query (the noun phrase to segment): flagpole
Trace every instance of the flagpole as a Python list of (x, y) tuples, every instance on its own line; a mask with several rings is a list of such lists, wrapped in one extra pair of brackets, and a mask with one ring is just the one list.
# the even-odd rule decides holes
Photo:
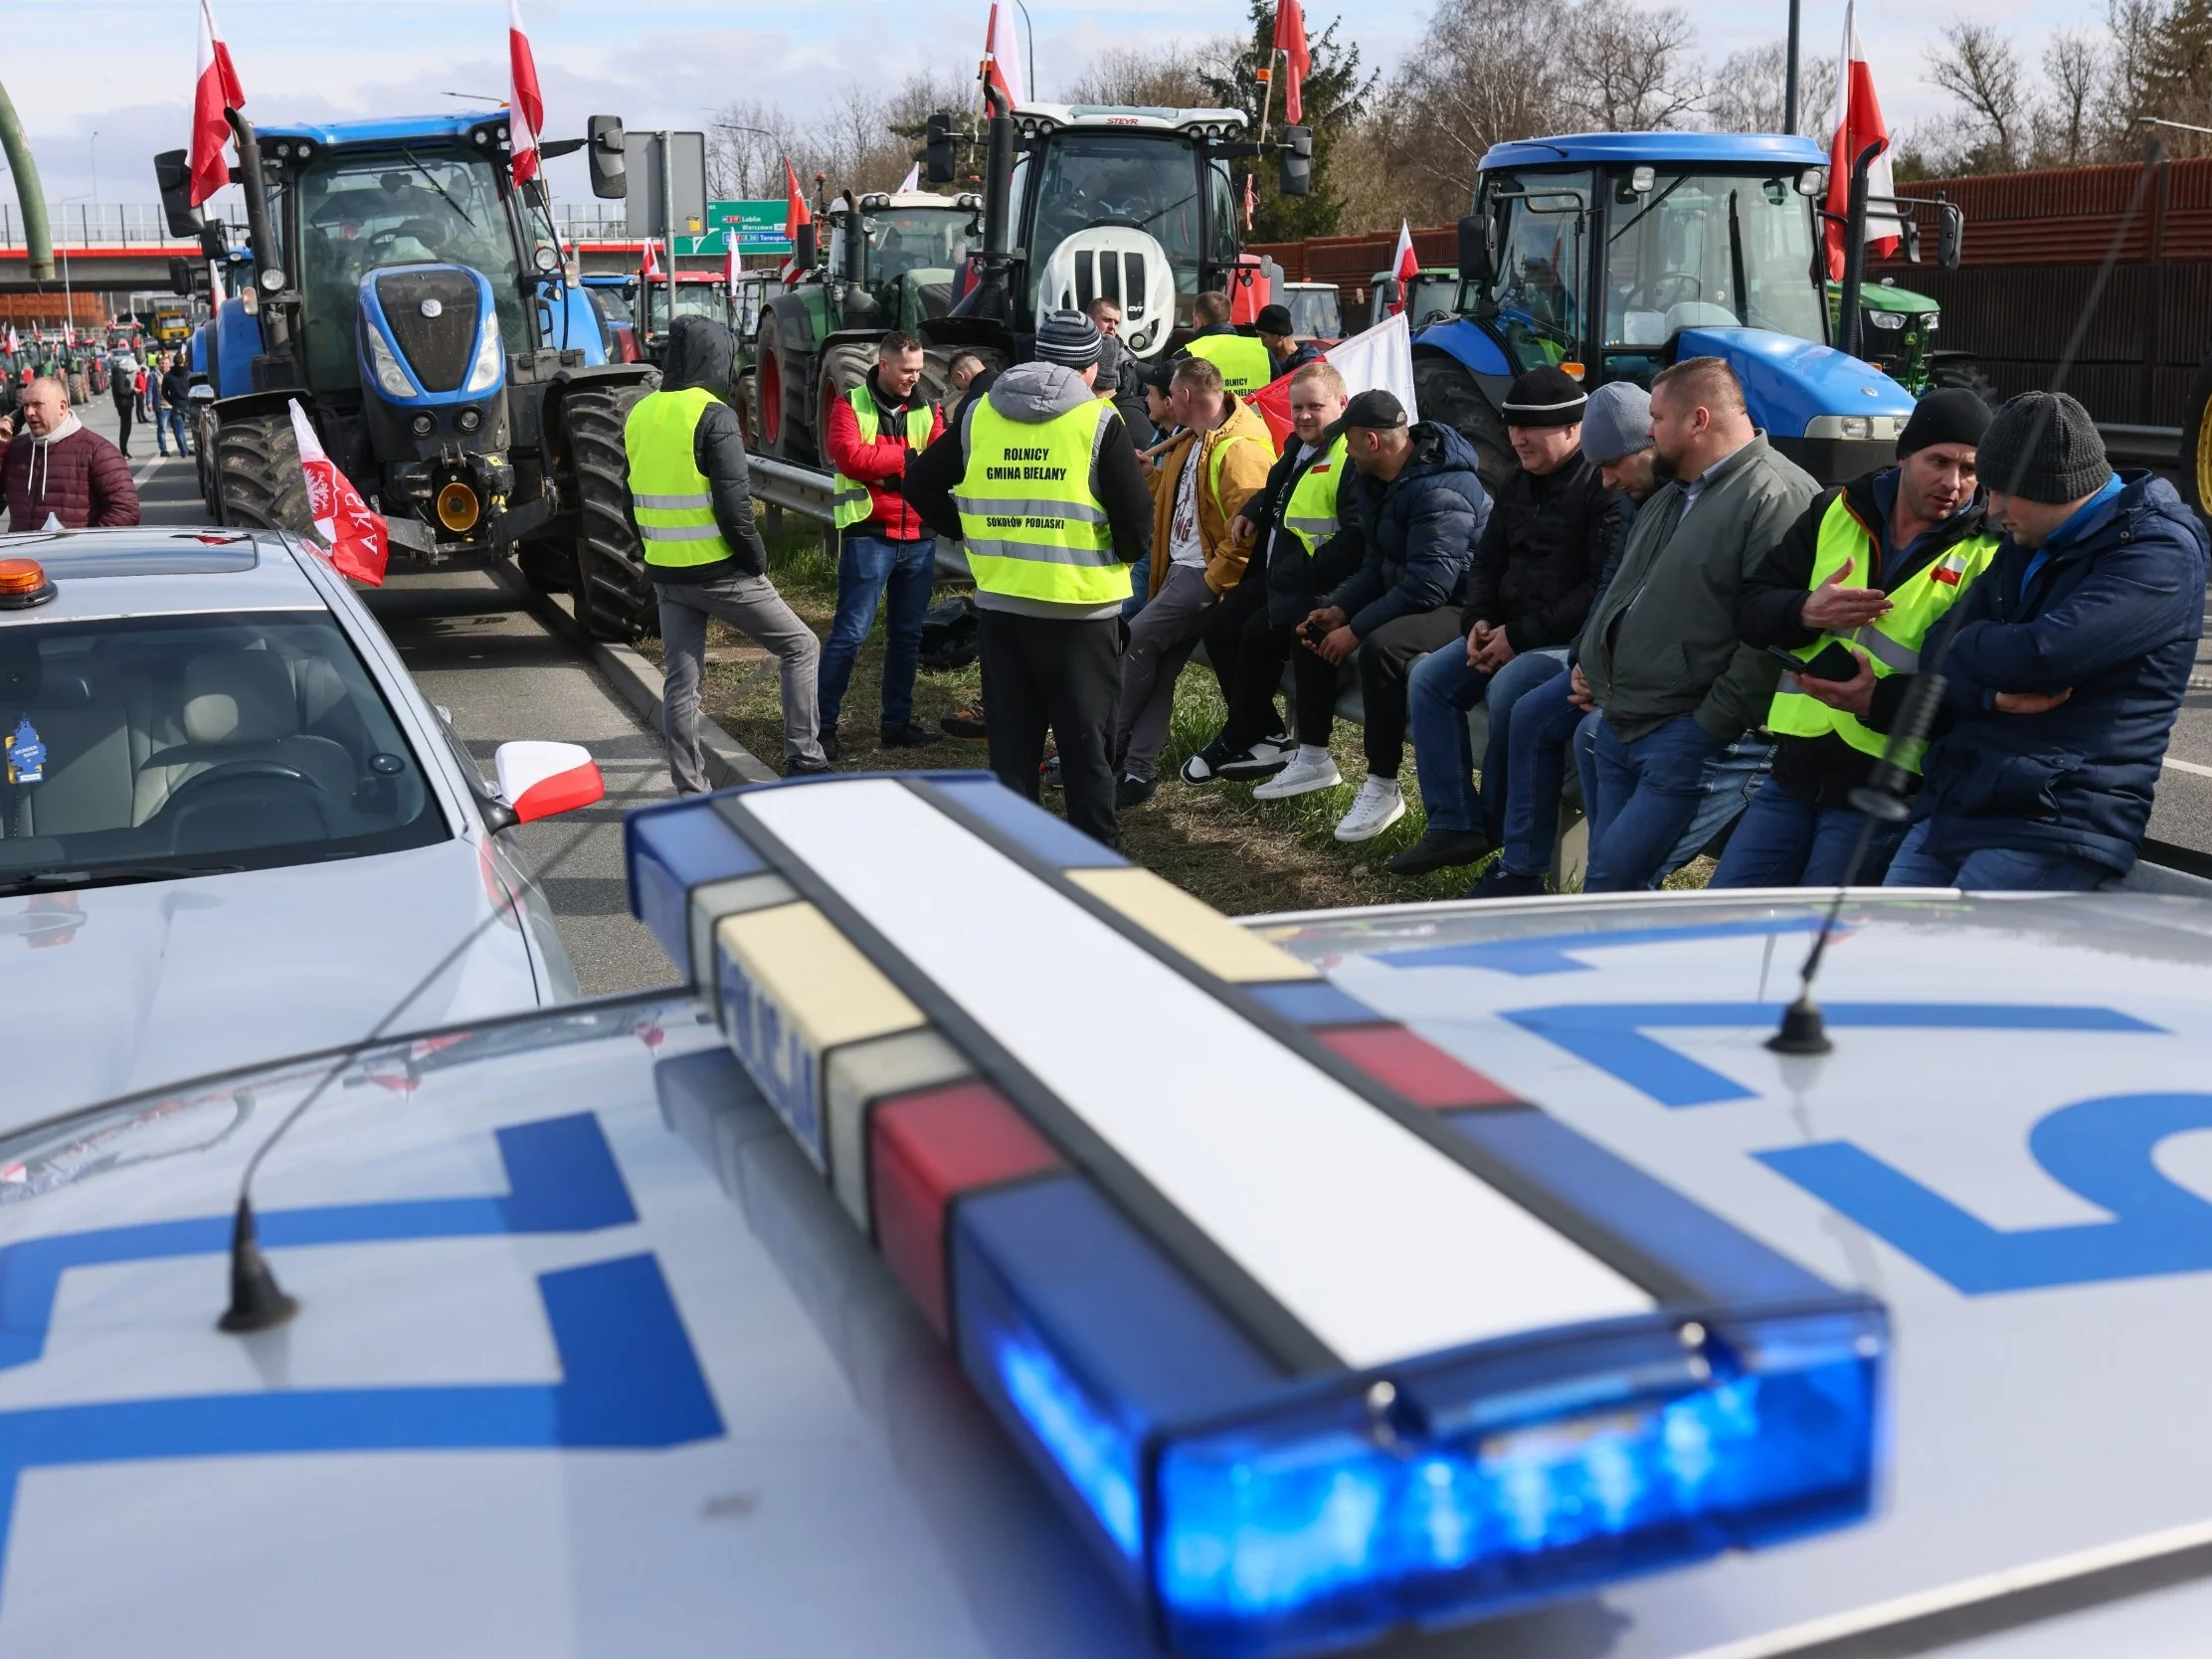
[(1283, 56), (1281, 49), (1270, 47), (1265, 71), (1261, 77), (1263, 95), (1258, 127), (1258, 142), (1265, 144), (1267, 133), (1276, 61)]

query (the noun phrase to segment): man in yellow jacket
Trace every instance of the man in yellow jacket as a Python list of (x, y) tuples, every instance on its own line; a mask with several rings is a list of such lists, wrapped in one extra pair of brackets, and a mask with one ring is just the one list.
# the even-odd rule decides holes
[(1174, 420), (1184, 431), (1156, 456), (1151, 481), (1155, 511), (1149, 601), (1131, 623), (1115, 725), (1118, 809), (1148, 802), (1157, 791), (1157, 761), (1167, 739), (1176, 680), (1198, 642), (1213, 607), (1241, 578), (1249, 550), (1232, 536), (1231, 525), (1246, 501), (1263, 486), (1275, 457), (1270, 433), (1256, 413), (1226, 391), (1219, 367), (1200, 356), (1178, 361), (1169, 389)]

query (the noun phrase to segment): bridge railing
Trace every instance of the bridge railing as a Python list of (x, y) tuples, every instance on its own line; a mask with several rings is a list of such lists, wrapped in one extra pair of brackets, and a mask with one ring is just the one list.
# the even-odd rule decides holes
[[(49, 224), (55, 248), (121, 247), (184, 252), (194, 245), (169, 237), (159, 204), (66, 202), (49, 205)], [(0, 251), (24, 248), (24, 230), (21, 210), (15, 202), (0, 202)]]

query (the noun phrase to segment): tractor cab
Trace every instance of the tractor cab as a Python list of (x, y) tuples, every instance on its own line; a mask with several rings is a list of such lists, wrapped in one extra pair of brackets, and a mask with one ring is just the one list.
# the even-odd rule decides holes
[(981, 198), (972, 194), (951, 198), (919, 191), (842, 196), (828, 216), (829, 238), (826, 283), (842, 283), (841, 327), (876, 327), (913, 332), (925, 317), (946, 315), (954, 302), (954, 287), (980, 232)]
[(1378, 272), (1371, 277), (1369, 307), (1363, 326), (1374, 327), (1401, 309), (1412, 328), (1450, 319), (1459, 309), (1461, 279), (1459, 271), (1448, 266), (1418, 269), (1410, 280), (1402, 281), (1391, 272)]
[(1337, 343), (1345, 334), (1341, 294), (1336, 284), (1331, 282), (1307, 281), (1303, 282), (1285, 282), (1279, 285), (1276, 296), (1291, 312), (1294, 339), (1328, 345)]
[(664, 360), (673, 317), (701, 316), (727, 327), (733, 325), (732, 310), (725, 276), (717, 272), (683, 272), (676, 275), (671, 314), (670, 283), (664, 275), (645, 279), (633, 278), (628, 290), (635, 305), (640, 348), (645, 359), (658, 365)]

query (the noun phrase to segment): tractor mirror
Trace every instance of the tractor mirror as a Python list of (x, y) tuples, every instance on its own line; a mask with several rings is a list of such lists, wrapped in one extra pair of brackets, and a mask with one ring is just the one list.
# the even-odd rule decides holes
[(805, 273), (815, 266), (817, 258), (817, 226), (811, 221), (799, 226), (793, 234), (794, 248), (794, 265), (797, 273)]
[(1938, 201), (1939, 214), (1937, 263), (1943, 270), (1954, 271), (1958, 268), (1961, 256), (1963, 231), (1963, 213), (1959, 207), (1946, 201)]
[(1922, 238), (1920, 228), (1913, 218), (1905, 217), (1901, 219), (1902, 230), (1901, 245), (1902, 256), (1907, 263), (1920, 264), (1922, 257)]
[(953, 131), (953, 116), (948, 111), (939, 111), (928, 115), (925, 132), (924, 178), (931, 184), (947, 184), (955, 182), (957, 174), (957, 161)]
[(1287, 126), (1282, 129), (1278, 184), (1279, 193), (1285, 196), (1302, 197), (1310, 195), (1312, 182), (1312, 142), (1310, 130), (1303, 126)]
[(190, 202), (191, 171), (187, 151), (181, 149), (158, 153), (155, 157), (154, 165), (168, 232), (175, 239), (197, 239), (204, 222), (201, 211)]
[(1480, 287), (1487, 287), (1493, 278), (1495, 265), (1490, 240), (1491, 222), (1488, 216), (1478, 213), (1460, 218), (1457, 229), (1457, 260), (1463, 279)]
[(586, 147), (593, 193), (601, 199), (623, 199), (629, 194), (625, 155), (626, 138), (622, 118), (611, 115), (593, 115), (588, 119), (588, 139)]
[(202, 225), (198, 239), (203, 257), (208, 261), (220, 263), (227, 262), (229, 257), (228, 234), (224, 225), (218, 222)]
[(171, 291), (179, 296), (188, 296), (195, 291), (196, 284), (193, 260), (173, 256), (168, 262)]

